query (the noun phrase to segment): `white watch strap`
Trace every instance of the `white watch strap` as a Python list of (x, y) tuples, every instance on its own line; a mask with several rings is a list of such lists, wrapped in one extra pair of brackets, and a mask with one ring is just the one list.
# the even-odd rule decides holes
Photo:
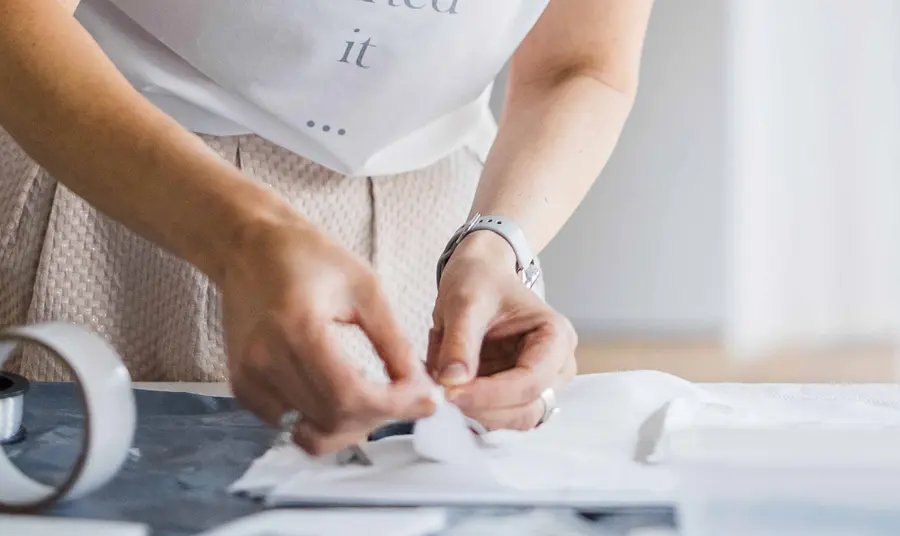
[(517, 269), (524, 270), (529, 267), (534, 260), (534, 256), (531, 251), (524, 233), (519, 226), (507, 218), (500, 216), (494, 216), (488, 215), (479, 217), (470, 229), (467, 234), (481, 230), (487, 230), (492, 231), (502, 237), (509, 243), (515, 254), (517, 259)]
[(447, 245), (438, 262), (437, 269), (437, 282), (439, 287), (443, 270), (456, 248), (468, 234), (481, 230), (489, 230), (503, 237), (509, 244), (513, 250), (516, 257), (516, 270), (525, 285), (543, 297), (543, 287), (541, 283), (541, 269), (529, 246), (523, 231), (512, 220), (499, 216), (476, 214), (473, 218), (457, 230)]

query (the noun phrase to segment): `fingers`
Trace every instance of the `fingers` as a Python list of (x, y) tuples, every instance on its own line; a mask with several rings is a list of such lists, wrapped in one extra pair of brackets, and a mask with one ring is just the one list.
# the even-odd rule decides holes
[(457, 388), (448, 393), (448, 398), (465, 410), (477, 412), (493, 408), (505, 408), (522, 406), (535, 401), (546, 388), (554, 386), (558, 376), (565, 368), (569, 359), (574, 360), (574, 343), (572, 338), (566, 331), (565, 325), (559, 322), (549, 321), (523, 337), (524, 342), (515, 367), (491, 376), (477, 379), (468, 385)]
[(578, 369), (577, 360), (574, 354), (571, 357), (565, 361), (564, 366), (560, 374), (560, 383), (556, 389), (560, 389), (571, 383), (578, 374)]
[(429, 416), (435, 412), (436, 405), (430, 394), (430, 387), (420, 383), (377, 384), (364, 382), (346, 386), (357, 391), (357, 395), (336, 395), (338, 407), (344, 407), (343, 411), (336, 412), (346, 421), (359, 421), (364, 428), (372, 429), (388, 420), (416, 420)]
[(325, 328), (308, 330), (294, 336), (291, 345), (296, 362), (303, 372), (305, 386), (315, 385), (318, 397), (308, 403), (314, 412), (309, 415), (322, 431), (332, 433), (355, 427), (368, 430), (391, 418), (420, 418), (434, 411), (434, 404), (429, 395), (429, 387), (425, 382), (412, 379), (386, 384), (366, 381), (341, 353), (340, 349)]
[(240, 391), (244, 395), (238, 397), (248, 407), (260, 404), (255, 399), (263, 393), (278, 400), (280, 405), (276, 414), (272, 414), (273, 409), (267, 409), (265, 414), (255, 411), (269, 423), (277, 423), (284, 412), (293, 409), (302, 410), (306, 418), (321, 421), (327, 418), (316, 400), (322, 396), (321, 387), (314, 382), (309, 381), (310, 377), (299, 364), (301, 361), (295, 358), (295, 353), (275, 322), (267, 321), (259, 324), (254, 330), (242, 357), (235, 365), (232, 372), (232, 383), (236, 391)]
[(374, 277), (367, 277), (365, 281), (357, 290), (357, 323), (373, 344), (376, 352), (384, 363), (389, 376), (393, 380), (400, 380), (424, 375), (424, 369), (421, 361), (414, 356), (411, 346), (404, 336), (381, 290)]
[(298, 410), (303, 416), (302, 425), (295, 429), (295, 439), (304, 450), (315, 455), (340, 449), (366, 438), (369, 432), (390, 419), (420, 419), (433, 413), (435, 409), (428, 385), (409, 381), (385, 385), (366, 381), (342, 356), (339, 348), (326, 329), (307, 324), (305, 329), (286, 334), (273, 322), (257, 329), (241, 359), (236, 360), (232, 369), (232, 383), (235, 394), (245, 406), (271, 425), (277, 426), (285, 411)]
[(311, 422), (302, 420), (294, 429), (293, 438), (294, 442), (310, 455), (321, 456), (338, 452), (351, 445), (360, 443), (366, 440), (369, 432), (358, 429), (335, 434), (326, 433), (320, 430)]
[(457, 386), (469, 383), (475, 375), (478, 369), (479, 358), (485, 334), (496, 313), (496, 307), (484, 299), (461, 299), (457, 305), (448, 305), (444, 311), (439, 347), (435, 361), (429, 364), (438, 382), (446, 386)]
[(479, 413), (475, 415), (469, 415), (489, 430), (498, 430), (503, 429), (525, 431), (531, 430), (539, 423), (544, 411), (544, 405), (542, 400), (538, 399), (528, 404), (516, 407), (495, 409)]
[[(280, 245), (289, 249), (265, 261), (273, 263), (272, 282), (239, 272), (223, 286), (226, 334), (230, 351), (229, 368), (235, 393), (247, 407), (271, 424), (278, 424), (285, 411), (295, 410), (303, 414), (303, 426), (297, 429), (296, 437), (312, 452), (325, 452), (352, 443), (389, 419), (418, 419), (433, 413), (435, 404), (430, 396), (433, 385), (405, 339), (372, 273), (362, 262), (318, 236), (298, 241), (292, 229), (286, 236), (292, 239)], [(344, 355), (330, 328), (337, 323), (356, 323), (370, 339), (393, 381), (386, 385), (366, 380)], [(296, 263), (300, 253), (310, 262)]]
[(232, 388), (237, 399), (250, 410), (266, 422), (273, 425), (278, 423), (282, 414), (289, 409), (309, 407), (309, 402), (315, 398), (315, 393), (308, 390), (296, 388), (305, 384), (301, 375), (286, 355), (290, 351), (280, 338), (272, 335), (272, 331), (265, 325), (261, 325), (254, 331), (242, 356), (232, 368), (231, 375)]
[(442, 331), (436, 328), (430, 328), (428, 338), (428, 343), (426, 355), (426, 370), (430, 371), (435, 370), (434, 366), (437, 362), (442, 340)]
[[(337, 452), (349, 446), (366, 441), (371, 433), (379, 426), (384, 423), (384, 419), (376, 420), (377, 424), (365, 424), (351, 420), (342, 422), (338, 428), (324, 430), (311, 421), (303, 419), (295, 429), (293, 437), (296, 444), (309, 454), (316, 456)], [(397, 420), (406, 421), (412, 421), (424, 418), (432, 414), (435, 410), (434, 401), (419, 401), (405, 407), (403, 412), (398, 413)]]
[(232, 391), (235, 397), (241, 404), (264, 422), (272, 426), (278, 425), (282, 415), (290, 407), (271, 389), (263, 388), (264, 383), (241, 376), (235, 371), (232, 375)]
[[(522, 405), (511, 407), (501, 407), (482, 410), (462, 409), (466, 414), (477, 421), (490, 430), (506, 429), (526, 431), (532, 429), (539, 424), (544, 415), (545, 407), (544, 401), (538, 395), (536, 399)], [(573, 355), (565, 364), (553, 380), (551, 387), (559, 392), (572, 381), (578, 371), (576, 361)]]

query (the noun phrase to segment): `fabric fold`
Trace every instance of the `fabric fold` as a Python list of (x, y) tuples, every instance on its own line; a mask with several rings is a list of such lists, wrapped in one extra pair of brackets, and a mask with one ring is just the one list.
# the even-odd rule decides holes
[(805, 427), (843, 429), (880, 429), (900, 426), (900, 385), (837, 386), (757, 385), (723, 384), (698, 385), (660, 372), (634, 371), (580, 377), (558, 397), (562, 412), (546, 425), (530, 432), (498, 431), (486, 434), (486, 447), (471, 434), (459, 410), (447, 403), (429, 420), (421, 421), (413, 435), (388, 438), (366, 445), (374, 467), (339, 467), (325, 459), (313, 460), (294, 448), (292, 452), (271, 451), (255, 463), (231, 491), (256, 493), (272, 505), (344, 504), (378, 506), (453, 504), (542, 505), (590, 507), (621, 506), (657, 506), (673, 503), (678, 484), (666, 454), (667, 441), (677, 432), (695, 427), (734, 428), (753, 430)]

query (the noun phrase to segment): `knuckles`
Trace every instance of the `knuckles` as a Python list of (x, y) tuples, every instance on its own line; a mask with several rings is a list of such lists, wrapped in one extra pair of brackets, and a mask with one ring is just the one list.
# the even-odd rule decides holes
[(569, 319), (560, 313), (555, 312), (551, 312), (552, 317), (548, 319), (548, 324), (554, 336), (566, 342), (567, 346), (574, 350), (578, 343), (578, 335), (573, 325)]
[(541, 395), (543, 390), (540, 384), (536, 381), (530, 382), (527, 385), (523, 386), (521, 395), (520, 400), (529, 402), (539, 399)]
[(325, 418), (321, 426), (321, 431), (327, 434), (335, 434), (339, 432), (347, 422), (351, 420), (359, 406), (353, 395), (338, 391), (333, 398), (331, 403), (325, 412)]
[(366, 303), (370, 303), (383, 300), (383, 290), (380, 282), (376, 274), (370, 269), (361, 265), (353, 269), (351, 278), (353, 282), (354, 291), (359, 301)]
[[(486, 418), (482, 421), (487, 428), (492, 431), (501, 430), (528, 431), (535, 429), (542, 416), (542, 407), (535, 403), (522, 410), (517, 412), (513, 415), (505, 416), (502, 420), (498, 419), (493, 420)], [(473, 417), (478, 419), (478, 416)]]
[(242, 383), (246, 380), (248, 376), (267, 377), (270, 373), (272, 366), (272, 357), (265, 344), (260, 340), (256, 340), (251, 342), (243, 353), (242, 358), (237, 361), (232, 380), (233, 383)]

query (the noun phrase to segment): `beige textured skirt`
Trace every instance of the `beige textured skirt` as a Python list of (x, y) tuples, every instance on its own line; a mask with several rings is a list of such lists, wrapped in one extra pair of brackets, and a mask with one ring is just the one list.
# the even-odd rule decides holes
[[(0, 129), (0, 327), (54, 321), (79, 323), (104, 336), (119, 351), (135, 381), (224, 381), (228, 379), (218, 291), (200, 271), (142, 239), (100, 213), (53, 178), (26, 155), (8, 135)], [(468, 213), (483, 165), (472, 151), (463, 149), (428, 168), (400, 175), (362, 178), (345, 177), (255, 136), (225, 137), (203, 137), (212, 148), (250, 176), (280, 192), (299, 211), (345, 247), (370, 260), (383, 285), (400, 323), (424, 359), (435, 294), (434, 266), (443, 246)], [(12, 360), (10, 368), (36, 380), (68, 380), (68, 371), (36, 350), (27, 348)], [(353, 327), (338, 331), (346, 356), (372, 375), (381, 374), (381, 366), (364, 337)]]

